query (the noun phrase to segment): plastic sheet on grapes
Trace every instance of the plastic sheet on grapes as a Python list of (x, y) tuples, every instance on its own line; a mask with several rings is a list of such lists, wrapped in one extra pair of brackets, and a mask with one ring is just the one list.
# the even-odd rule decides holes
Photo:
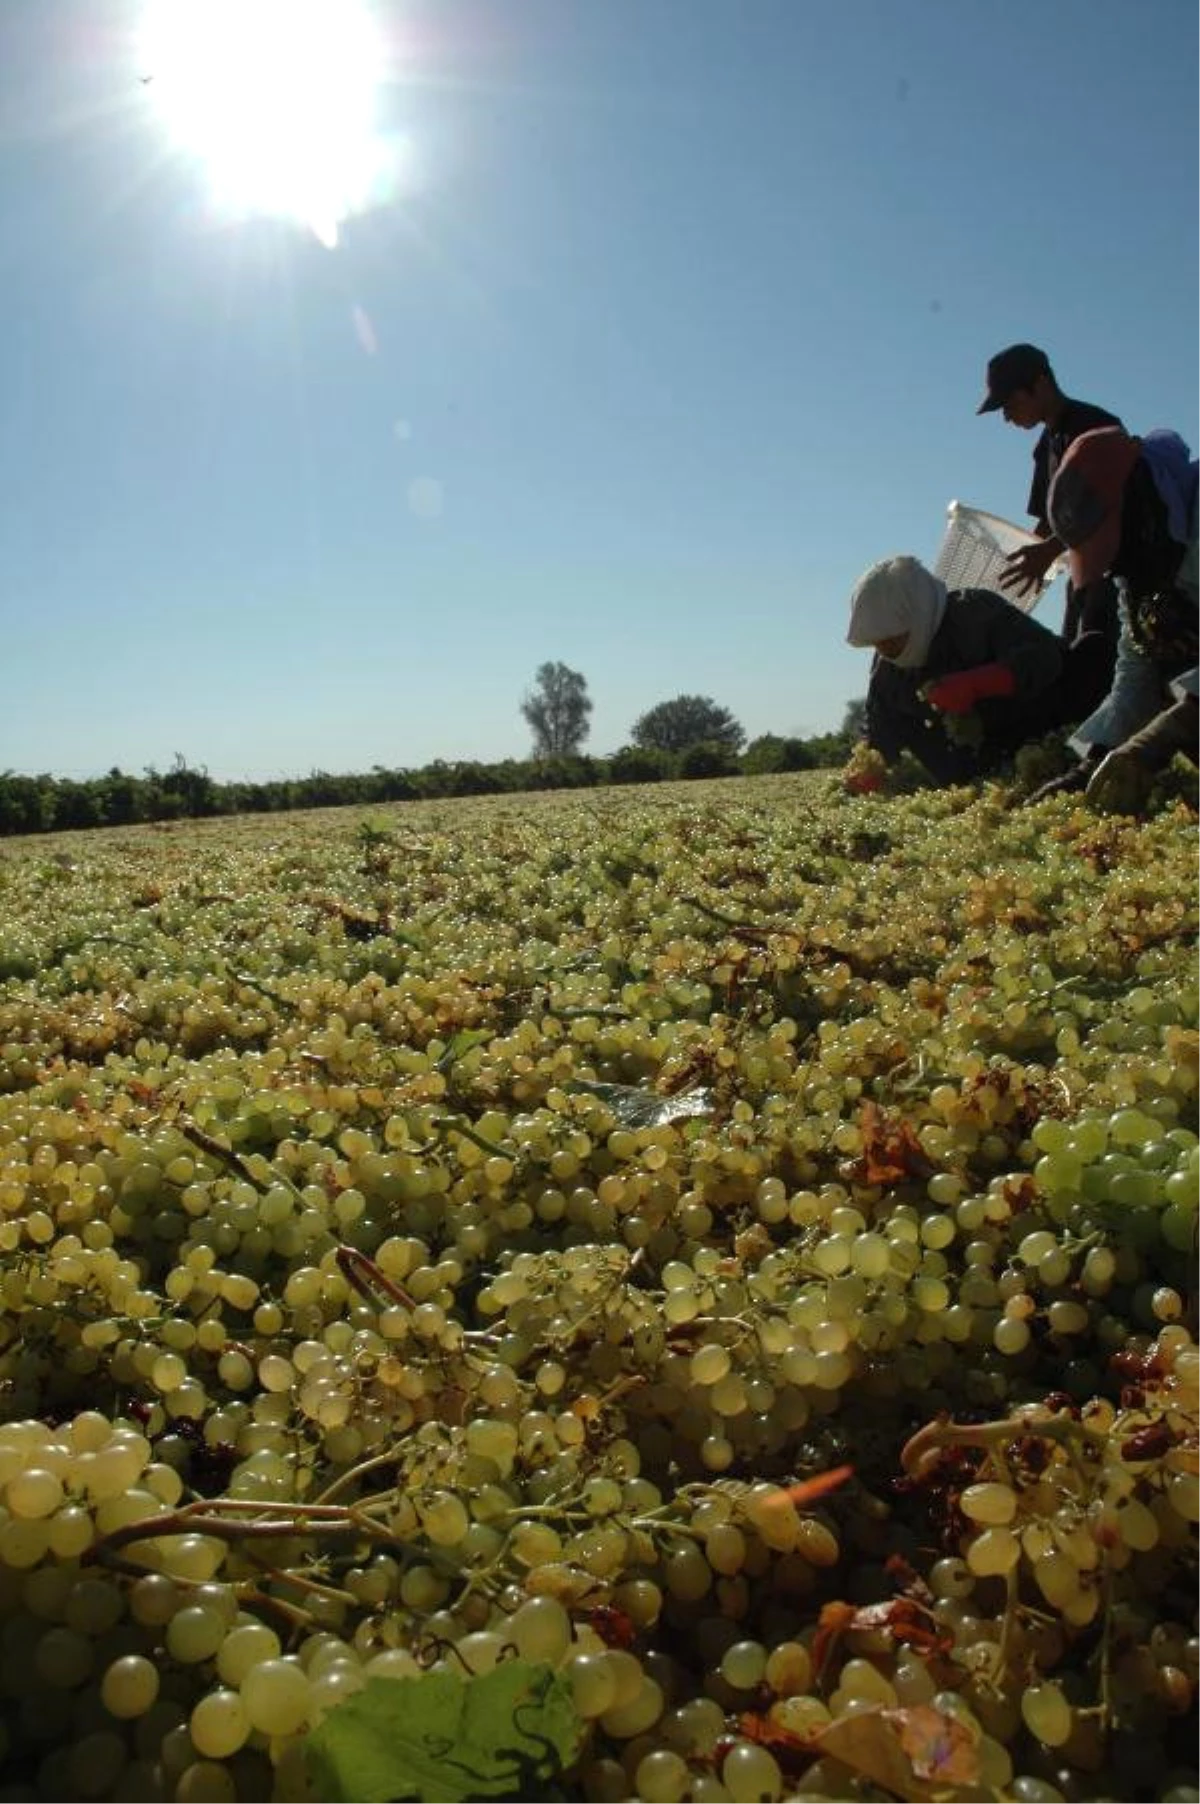
[(714, 1104), (710, 1088), (700, 1086), (678, 1094), (665, 1096), (633, 1086), (577, 1080), (571, 1088), (597, 1097), (609, 1107), (622, 1126), (629, 1128), (658, 1126), (684, 1119), (706, 1116), (712, 1113)]

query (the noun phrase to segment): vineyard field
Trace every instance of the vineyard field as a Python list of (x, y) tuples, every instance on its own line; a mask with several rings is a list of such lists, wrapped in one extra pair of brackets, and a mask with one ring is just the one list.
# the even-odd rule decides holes
[(821, 773), (191, 822), (3, 841), (0, 860), (0, 1799), (229, 1800), (546, 1798), (600, 1800), (1192, 1800), (1197, 1791), (1197, 1527), (1200, 1511), (1197, 1315), (1197, 884), (1194, 812), (1178, 801), (1145, 821), (1096, 814), (1073, 797), (1017, 808), (1000, 787), (855, 798)]

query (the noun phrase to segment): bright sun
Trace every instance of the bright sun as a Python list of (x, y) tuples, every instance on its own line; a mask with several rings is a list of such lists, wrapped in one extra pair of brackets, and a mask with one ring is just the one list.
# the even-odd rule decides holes
[(340, 223), (368, 204), (383, 155), (375, 118), (375, 97), (382, 70), (380, 47), (364, 0), (147, 0), (140, 49), (149, 90), (178, 146), (203, 164), (215, 204), (235, 215), (268, 214), (305, 223), (325, 244), (335, 244)]

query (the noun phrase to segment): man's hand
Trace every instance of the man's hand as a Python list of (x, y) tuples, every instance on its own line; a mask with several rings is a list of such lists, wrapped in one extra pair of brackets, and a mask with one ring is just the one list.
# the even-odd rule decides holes
[(1176, 752), (1183, 752), (1193, 763), (1197, 762), (1198, 731), (1200, 727), (1200, 712), (1196, 695), (1186, 692), (1151, 720), (1124, 745), (1124, 750), (1136, 753), (1149, 769), (1156, 772), (1167, 766)]
[(1087, 783), (1086, 799), (1103, 812), (1137, 815), (1144, 808), (1154, 781), (1155, 771), (1136, 752), (1126, 745), (1109, 753), (1101, 762)]
[(1106, 812), (1140, 814), (1146, 805), (1157, 774), (1166, 768), (1175, 752), (1181, 751), (1195, 763), (1197, 759), (1198, 702), (1194, 695), (1186, 692), (1122, 745), (1106, 755), (1087, 783), (1086, 800)]
[(1071, 769), (1044, 782), (1025, 798), (1020, 805), (1029, 806), (1057, 795), (1077, 794), (1085, 791), (1090, 780), (1107, 754), (1105, 747), (1093, 744)]
[(952, 715), (967, 714), (979, 700), (1012, 696), (1015, 689), (1015, 679), (1010, 668), (1003, 663), (994, 662), (951, 673), (926, 686), (925, 699), (941, 712)]
[(1037, 591), (1050, 567), (1064, 548), (1056, 538), (1050, 537), (1019, 548), (1006, 557), (1000, 579), (1003, 588), (1012, 591), (1021, 599)]
[(877, 793), (884, 788), (884, 777), (876, 771), (847, 771), (842, 782), (844, 787), (849, 794), (862, 795)]
[(867, 795), (877, 793), (884, 789), (887, 775), (887, 764), (881, 753), (864, 741), (860, 741), (854, 748), (842, 774), (843, 789), (850, 795)]

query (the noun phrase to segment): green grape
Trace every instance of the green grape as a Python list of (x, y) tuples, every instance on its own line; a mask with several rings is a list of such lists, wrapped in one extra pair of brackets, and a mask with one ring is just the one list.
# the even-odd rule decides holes
[(995, 1482), (983, 1482), (967, 1486), (959, 1495), (959, 1506), (964, 1514), (972, 1520), (988, 1526), (1002, 1526), (1012, 1522), (1017, 1510), (1017, 1497), (1011, 1486)]
[(622, 1649), (610, 1649), (601, 1657), (607, 1666), (616, 1688), (613, 1703), (614, 1708), (622, 1709), (633, 1702), (640, 1694), (645, 1677), (641, 1662), (631, 1653)]
[(93, 1520), (89, 1512), (79, 1504), (65, 1503), (47, 1522), (47, 1550), (61, 1559), (74, 1559), (80, 1557), (91, 1546), (95, 1532)]
[(126, 1744), (122, 1736), (110, 1730), (97, 1730), (80, 1738), (68, 1751), (66, 1770), (73, 1795), (88, 1797), (102, 1797), (114, 1791), (128, 1760)]
[(146, 1627), (161, 1627), (170, 1621), (180, 1604), (180, 1591), (176, 1584), (163, 1574), (149, 1573), (135, 1582), (129, 1593), (129, 1613), (134, 1621)]
[(836, 1695), (840, 1694), (843, 1699), (882, 1705), (889, 1708), (896, 1706), (897, 1698), (893, 1685), (867, 1659), (851, 1658), (843, 1663), (839, 1676)]
[(374, 1655), (366, 1662), (364, 1670), (368, 1678), (397, 1678), (418, 1676), (421, 1669), (413, 1655), (406, 1649), (387, 1649)]
[(1160, 1532), (1158, 1522), (1150, 1509), (1134, 1497), (1126, 1497), (1118, 1506), (1115, 1513), (1115, 1527), (1122, 1543), (1137, 1552), (1146, 1552), (1157, 1544)]
[(1166, 1475), (1165, 1486), (1167, 1499), (1173, 1510), (1187, 1522), (1195, 1523), (1200, 1522), (1200, 1481), (1194, 1473), (1180, 1472), (1170, 1472)]
[[(653, 1626), (662, 1614), (663, 1596), (661, 1589), (654, 1581), (642, 1578), (634, 1578), (622, 1582), (614, 1587), (612, 1598), (613, 1605), (627, 1614), (636, 1627), (645, 1628)], [(648, 1507), (655, 1508), (660, 1506), (661, 1499), (656, 1492)]]
[(600, 1517), (611, 1515), (622, 1507), (623, 1493), (620, 1485), (611, 1479), (601, 1477), (590, 1479), (585, 1486), (581, 1500), (584, 1508), (591, 1516)]
[(1046, 1311), (1048, 1325), (1055, 1333), (1065, 1335), (1086, 1333), (1091, 1321), (1087, 1308), (1081, 1303), (1068, 1300), (1055, 1300)]
[(1038, 1740), (1051, 1747), (1061, 1747), (1070, 1737), (1074, 1720), (1073, 1712), (1059, 1685), (1052, 1681), (1028, 1687), (1023, 1694), (1021, 1702), (1022, 1717), (1031, 1734)]
[(778, 1763), (770, 1751), (752, 1742), (738, 1740), (727, 1752), (721, 1765), (721, 1780), (729, 1797), (735, 1800), (773, 1800), (784, 1796), (783, 1776)]
[(90, 1636), (97, 1637), (104, 1634), (120, 1620), (124, 1613), (124, 1599), (116, 1584), (102, 1579), (84, 1577), (76, 1580), (64, 1598), (63, 1620), (68, 1627)]
[(573, 1704), (583, 1720), (591, 1720), (602, 1715), (614, 1705), (617, 1694), (617, 1677), (604, 1654), (577, 1653), (571, 1656), (563, 1668), (570, 1682)]
[(686, 1544), (672, 1549), (664, 1559), (663, 1572), (667, 1594), (681, 1602), (695, 1602), (706, 1594), (711, 1585), (712, 1573), (706, 1558), (698, 1548)]
[(226, 1637), (228, 1623), (218, 1610), (198, 1605), (187, 1605), (176, 1612), (167, 1625), (165, 1639), (167, 1651), (174, 1658), (187, 1666), (211, 1658), (217, 1653)]
[(309, 1679), (300, 1667), (287, 1659), (268, 1659), (258, 1663), (247, 1672), (240, 1686), (242, 1704), (250, 1727), (272, 1736), (293, 1735), (304, 1723), (308, 1715), (311, 1688)]
[(644, 1755), (637, 1765), (635, 1776), (636, 1795), (650, 1804), (675, 1804), (689, 1795), (690, 1771), (686, 1762), (668, 1749), (656, 1749)]
[(176, 1782), (174, 1797), (177, 1804), (236, 1804), (238, 1793), (235, 1778), (226, 1767), (216, 1761), (200, 1760), (184, 1768)]
[(992, 1336), (993, 1343), (997, 1351), (1007, 1356), (1015, 1356), (1021, 1353), (1029, 1346), (1031, 1338), (1030, 1330), (1025, 1320), (1016, 1317), (1005, 1315), (995, 1326)]
[(26, 1467), (9, 1480), (4, 1491), (4, 1503), (16, 1518), (40, 1519), (54, 1514), (64, 1501), (64, 1489), (61, 1479), (54, 1472), (34, 1467)]
[(665, 1713), (656, 1731), (663, 1743), (687, 1758), (704, 1759), (712, 1754), (725, 1731), (725, 1713), (713, 1698), (693, 1696)]
[(152, 1660), (140, 1655), (130, 1654), (117, 1659), (106, 1668), (101, 1681), (100, 1694), (105, 1707), (111, 1715), (121, 1719), (141, 1717), (153, 1705), (158, 1695), (160, 1683), (159, 1670)]
[(970, 1570), (978, 1576), (1002, 1575), (1012, 1570), (1020, 1559), (1021, 1545), (1017, 1536), (1008, 1527), (989, 1527), (968, 1545), (965, 1557)]
[(21, 1603), (31, 1615), (45, 1621), (62, 1621), (67, 1598), (72, 1586), (72, 1575), (59, 1565), (43, 1565), (31, 1571), (21, 1587)]
[(702, 1385), (714, 1385), (728, 1374), (730, 1367), (730, 1354), (725, 1346), (711, 1341), (698, 1349), (691, 1359), (691, 1373), (695, 1382)]
[(735, 1456), (735, 1448), (726, 1436), (718, 1434), (714, 1434), (705, 1437), (700, 1446), (701, 1461), (707, 1470), (720, 1473), (727, 1470), (733, 1463)]
[(665, 1700), (661, 1687), (651, 1678), (643, 1676), (636, 1693), (630, 1701), (613, 1705), (599, 1717), (599, 1724), (606, 1734), (620, 1740), (630, 1740), (644, 1733), (654, 1725), (662, 1714)]
[(415, 1564), (406, 1570), (401, 1580), (399, 1590), (401, 1602), (408, 1608), (424, 1613), (435, 1609), (448, 1594), (449, 1586), (445, 1577), (432, 1567), (419, 1564)]
[(1080, 1593), (1080, 1576), (1078, 1566), (1061, 1553), (1048, 1552), (1034, 1562), (1034, 1576), (1045, 1599), (1052, 1607), (1062, 1610), (1069, 1606)]
[(572, 1633), (570, 1616), (559, 1600), (549, 1596), (529, 1598), (509, 1619), (506, 1634), (522, 1658), (557, 1665), (570, 1646)]
[[(213, 1578), (218, 1571), (225, 1556), (224, 1544), (216, 1538), (195, 1534), (171, 1536), (162, 1550), (163, 1569), (168, 1575), (185, 1581), (204, 1582)], [(142, 1519), (140, 1513), (129, 1519), (135, 1521)], [(97, 1514), (100, 1521), (104, 1505)]]
[(800, 1641), (785, 1641), (777, 1643), (769, 1652), (763, 1677), (766, 1683), (778, 1697), (801, 1696), (807, 1693), (811, 1685), (813, 1676), (812, 1657), (807, 1646)]
[[(1160, 1231), (1165, 1245), (1177, 1252), (1191, 1252), (1195, 1246), (1197, 1238), (1197, 1214), (1194, 1206), (1189, 1207), (1182, 1201), (1172, 1200), (1163, 1211), (1160, 1220)], [(1168, 1179), (1163, 1189), (1170, 1196), (1172, 1180)]]
[(251, 1732), (251, 1722), (242, 1698), (236, 1689), (225, 1688), (206, 1693), (193, 1707), (188, 1725), (192, 1742), (197, 1752), (207, 1760), (222, 1760), (235, 1753), (244, 1745)]
[(49, 1550), (50, 1538), (49, 1524), (45, 1518), (20, 1518), (14, 1517), (0, 1524), (0, 1565), (15, 1570), (27, 1570), (37, 1565)]
[(57, 1626), (49, 1629), (42, 1635), (33, 1651), (33, 1665), (38, 1676), (49, 1686), (56, 1689), (72, 1689), (82, 1684), (91, 1676), (95, 1662), (94, 1645), (87, 1636), (71, 1629)]
[(719, 1574), (730, 1576), (740, 1571), (745, 1563), (747, 1551), (746, 1537), (738, 1527), (731, 1523), (717, 1523), (707, 1534), (704, 1541), (704, 1553), (709, 1565)]
[[(315, 1725), (340, 1704), (360, 1691), (366, 1683), (366, 1677), (359, 1665), (344, 1660), (311, 1679), (308, 1714), (310, 1723)], [(472, 1645), (465, 1650), (463, 1665), (473, 1672), (491, 1671), (503, 1646), (500, 1636), (486, 1637), (494, 1646), (485, 1650), (483, 1633), (464, 1638), (458, 1645), (462, 1650), (469, 1641)]]
[(767, 1649), (760, 1643), (752, 1641), (741, 1641), (733, 1644), (726, 1650), (720, 1665), (721, 1676), (731, 1685), (740, 1690), (751, 1690), (763, 1680), (768, 1658)]

